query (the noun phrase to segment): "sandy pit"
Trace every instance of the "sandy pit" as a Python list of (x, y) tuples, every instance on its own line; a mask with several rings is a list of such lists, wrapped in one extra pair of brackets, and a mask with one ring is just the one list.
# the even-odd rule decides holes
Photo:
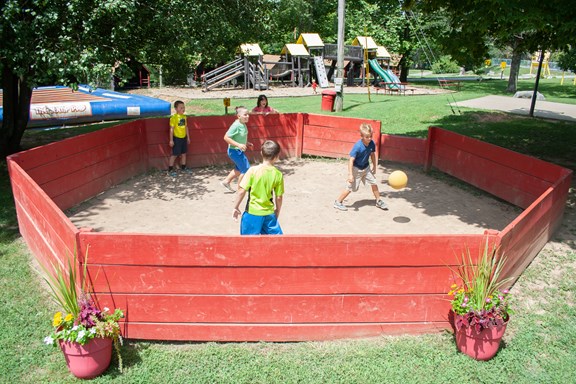
[[(280, 221), (284, 234), (481, 234), (486, 229), (502, 229), (520, 214), (521, 209), (506, 203), (450, 177), (438, 173), (426, 174), (420, 168), (402, 164), (388, 163), (380, 164), (377, 171), (380, 192), (389, 206), (387, 211), (376, 208), (369, 186), (361, 186), (358, 192), (354, 192), (343, 202), (349, 209), (345, 212), (334, 209), (332, 204), (344, 187), (347, 171), (346, 160), (312, 159), (288, 159), (276, 164), (285, 176), (285, 192)], [(194, 168), (192, 174), (180, 174), (176, 177), (170, 177), (165, 172), (155, 171), (136, 177), (116, 186), (68, 211), (68, 216), (77, 227), (88, 227), (101, 232), (223, 235), (239, 235), (239, 224), (231, 219), (235, 194), (226, 192), (219, 183), (232, 167), (219, 167)], [(401, 190), (394, 190), (387, 185), (388, 174), (397, 169), (402, 170), (409, 176), (408, 186)]]

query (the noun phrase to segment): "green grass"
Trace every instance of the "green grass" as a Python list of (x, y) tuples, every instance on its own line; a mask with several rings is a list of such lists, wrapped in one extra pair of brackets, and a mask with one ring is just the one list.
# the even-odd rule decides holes
[[(574, 295), (576, 291), (576, 231), (564, 228), (563, 235), (554, 239), (569, 247), (547, 246), (518, 280), (512, 291), (516, 299), (515, 311), (505, 336), (503, 346), (495, 358), (488, 362), (476, 362), (457, 352), (453, 338), (449, 333), (418, 336), (383, 337), (370, 339), (296, 343), (211, 343), (127, 342), (123, 349), (124, 372), (119, 374), (115, 360), (104, 375), (94, 380), (95, 383), (451, 383), (574, 383), (573, 372), (576, 365), (576, 301)], [(30, 266), (28, 250), (18, 235), (16, 216), (5, 163), (0, 166), (0, 287), (2, 294), (0, 325), (0, 383), (58, 383), (77, 382), (67, 372), (63, 357), (57, 349), (43, 345), (42, 340), (50, 331), (52, 314), (55, 308)], [(447, 95), (406, 97), (374, 95), (370, 104), (366, 95), (345, 95), (343, 116), (382, 120), (384, 132), (419, 137), (425, 137), (428, 125), (437, 125), (575, 169), (576, 123), (540, 120), (483, 111), (464, 110), (453, 114), (447, 103)], [(270, 104), (284, 112), (320, 112), (320, 97), (272, 98)], [(28, 147), (101, 128), (101, 124), (87, 127), (48, 131), (32, 131), (25, 133)], [(496, 80), (477, 83), (466, 83), (462, 92), (453, 94), (457, 101), (490, 94), (504, 94), (505, 84)], [(557, 81), (543, 79), (540, 92), (574, 104), (576, 87), (560, 86)], [(195, 100), (187, 106), (202, 110), (202, 114), (222, 114), (222, 100)], [(567, 210), (574, 218), (576, 207), (573, 191)], [(255, 99), (234, 100), (233, 105), (254, 105)]]

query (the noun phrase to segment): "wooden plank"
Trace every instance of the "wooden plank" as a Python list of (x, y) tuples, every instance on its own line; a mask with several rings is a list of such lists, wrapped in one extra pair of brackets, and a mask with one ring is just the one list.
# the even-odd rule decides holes
[[(59, 196), (84, 187), (88, 184), (92, 185), (93, 189), (93, 194), (89, 197), (94, 196), (103, 191), (111, 186), (106, 181), (111, 179), (118, 180), (118, 175), (124, 175), (119, 179), (124, 180), (135, 175), (135, 171), (145, 172), (145, 165), (141, 163), (140, 153), (136, 149), (110, 157), (100, 156), (101, 161), (88, 166), (78, 171), (70, 173), (64, 177), (59, 178), (40, 185), (43, 190), (53, 199), (57, 199)], [(93, 155), (89, 152), (86, 152), (87, 157)], [(110, 179), (109, 175), (114, 175)]]
[(105, 265), (95, 265), (92, 260), (94, 253), (90, 247), (90, 259), (88, 268), (93, 279), (95, 292), (118, 292), (170, 294), (200, 294), (204, 295), (249, 294), (273, 295), (288, 294), (335, 294), (339, 293), (362, 294), (389, 294), (444, 293), (455, 280), (449, 267), (342, 267), (338, 268), (304, 267), (293, 268), (281, 267), (184, 267)]
[(382, 147), (380, 154), (380, 158), (384, 161), (388, 161), (404, 163), (418, 165), (424, 164), (425, 153), (420, 151), (414, 151), (406, 150), (399, 148), (388, 148)]
[(14, 198), (21, 206), (33, 220), (42, 220), (53, 228), (55, 232), (62, 234), (67, 233), (75, 233), (77, 229), (64, 214), (45, 193), (24, 171), (19, 165), (12, 161), (8, 160)]
[(345, 118), (334, 116), (311, 114), (306, 114), (304, 125), (314, 125), (322, 127), (328, 127), (332, 129), (350, 129), (358, 131), (360, 124), (365, 123), (371, 124), (374, 130), (379, 132), (381, 129), (381, 122), (376, 120), (367, 119), (351, 118)]
[(87, 169), (103, 161), (107, 161), (116, 157), (120, 157), (128, 153), (139, 154), (139, 141), (132, 137), (123, 138), (100, 145), (84, 152), (71, 155), (37, 167), (26, 172), (40, 185), (42, 185), (51, 181), (63, 178), (75, 172), (85, 173)]
[[(464, 154), (442, 157), (438, 157), (436, 152), (434, 152), (433, 159), (433, 166), (439, 170), (466, 182), (522, 208), (529, 206), (539, 195), (530, 193), (522, 188), (528, 184), (529, 177), (521, 178), (522, 181), (515, 184), (509, 180), (522, 177), (510, 169), (503, 169), (497, 164), (480, 159), (475, 159)], [(454, 162), (453, 158), (458, 158), (458, 162)], [(500, 174), (500, 178), (494, 177)]]
[(453, 265), (465, 246), (470, 247), (473, 256), (483, 243), (483, 235), (353, 235), (339, 235), (303, 236), (295, 235), (273, 236), (211, 236), (93, 233), (79, 233), (80, 249), (90, 246), (91, 262), (95, 264), (117, 264), (120, 259), (123, 265), (184, 266), (293, 267), (346, 267), (407, 266), (440, 266)]
[(565, 205), (566, 197), (568, 191), (570, 176), (568, 178), (557, 184), (556, 188), (550, 190), (544, 194), (527, 209), (515, 220), (502, 231), (502, 246), (508, 259), (504, 272), (508, 276), (513, 276), (517, 278), (550, 239), (555, 231), (560, 226)]
[(440, 143), (434, 147), (434, 156), (435, 166), (439, 163), (439, 159), (442, 158), (444, 163), (453, 163), (454, 158), (458, 159), (458, 163), (451, 167), (460, 178), (465, 177), (472, 180), (476, 177), (479, 181), (478, 184), (491, 184), (512, 185), (517, 190), (536, 197), (543, 193), (552, 183), (532, 174), (528, 174), (513, 168), (508, 167), (494, 160), (475, 156), (476, 155)]
[(126, 309), (126, 317), (130, 322), (175, 323), (257, 323), (280, 324), (330, 323), (423, 322), (436, 322), (445, 320), (450, 307), (447, 295), (398, 295), (394, 296), (376, 295), (248, 295), (163, 295), (141, 294), (116, 294), (112, 295), (98, 294), (98, 302), (100, 306)]
[(182, 340), (240, 342), (274, 341), (279, 342), (333, 340), (347, 338), (362, 338), (398, 334), (419, 334), (436, 332), (442, 332), (451, 327), (447, 321), (442, 322), (392, 323), (312, 324), (271, 325), (265, 324), (187, 324), (165, 323), (131, 323), (126, 325), (124, 335), (127, 339), (165, 340)]
[(494, 161), (502, 166), (514, 169), (520, 172), (538, 177), (552, 184), (563, 175), (562, 167), (530, 156), (525, 155), (485, 142), (439, 128), (433, 126), (434, 132), (434, 145), (439, 142), (443, 142), (447, 145), (453, 146), (461, 150), (485, 159)]
[(109, 173), (102, 176), (86, 182), (86, 183), (59, 195), (53, 197), (53, 201), (57, 204), (60, 209), (65, 210), (70, 208), (112, 187), (113, 186), (121, 183), (127, 179), (143, 172), (143, 165), (140, 163), (133, 163), (122, 168), (114, 170)]
[(76, 154), (86, 152), (97, 146), (102, 145), (117, 140), (121, 137), (131, 137), (133, 138), (138, 136), (141, 125), (138, 120), (112, 127), (102, 129), (98, 131), (77, 136), (31, 149), (20, 153), (15, 159), (27, 172), (36, 167)]

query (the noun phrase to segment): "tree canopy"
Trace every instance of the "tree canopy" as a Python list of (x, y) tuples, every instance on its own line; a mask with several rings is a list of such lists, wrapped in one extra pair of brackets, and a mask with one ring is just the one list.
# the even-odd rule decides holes
[[(2, 79), (4, 116), (0, 136), (0, 156), (18, 151), (21, 138), (28, 122), (28, 114), (33, 87), (42, 85), (90, 83), (109, 83), (112, 74), (124, 80), (131, 76), (129, 64), (131, 60), (163, 66), (166, 79), (174, 83), (184, 83), (188, 75), (199, 66), (213, 67), (225, 63), (234, 57), (241, 43), (259, 43), (266, 53), (278, 54), (284, 44), (293, 42), (302, 32), (316, 32), (328, 43), (336, 43), (338, 0), (229, 0), (225, 1), (141, 0), (3, 0), (1, 7), (1, 24), (0, 68)], [(569, 0), (561, 0), (533, 5), (517, 0), (407, 0), (403, 2), (374, 0), (346, 0), (346, 39), (348, 44), (358, 35), (368, 35), (392, 52), (403, 55), (402, 67), (407, 70), (411, 52), (422, 52), (420, 34), (427, 37), (426, 47), (438, 54), (450, 53), (460, 64), (471, 65), (483, 61), (491, 44), (505, 45), (514, 43), (519, 51), (541, 49), (566, 49), (576, 29), (575, 9)], [(404, 9), (410, 9), (420, 22), (417, 26), (404, 16)]]

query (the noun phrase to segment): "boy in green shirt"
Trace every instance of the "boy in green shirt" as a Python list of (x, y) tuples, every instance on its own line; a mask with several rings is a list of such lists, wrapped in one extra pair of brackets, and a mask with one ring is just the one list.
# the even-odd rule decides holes
[(239, 186), (234, 208), (233, 218), (236, 222), (240, 213), (239, 206), (247, 192), (249, 197), (247, 202), (245, 211), (242, 215), (240, 232), (242, 235), (277, 234), (279, 235), (283, 234), (282, 230), (278, 222), (278, 219), (282, 205), (282, 200), (284, 192), (284, 186), (283, 175), (273, 164), (279, 159), (280, 151), (280, 146), (275, 142), (271, 140), (267, 140), (262, 145), (261, 152), (263, 159), (263, 163), (249, 168)]

